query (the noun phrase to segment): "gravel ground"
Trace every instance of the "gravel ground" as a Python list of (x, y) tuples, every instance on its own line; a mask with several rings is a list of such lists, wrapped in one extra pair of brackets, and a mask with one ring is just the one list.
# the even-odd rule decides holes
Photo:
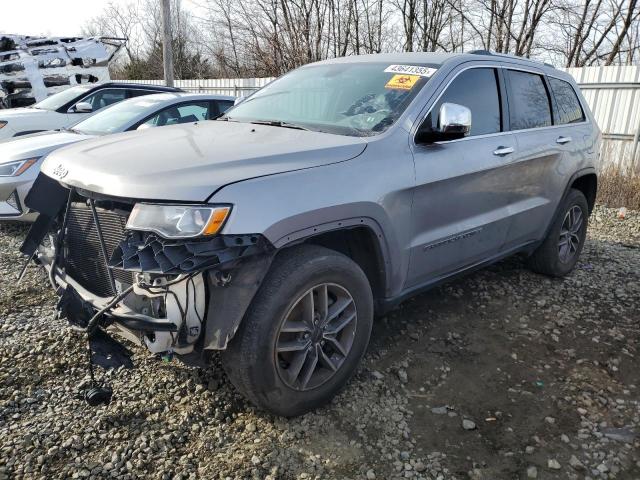
[(640, 212), (629, 211), (622, 220), (615, 210), (598, 207), (592, 218), (587, 243), (577, 270), (565, 280), (549, 279), (526, 271), (520, 259), (511, 259), (415, 298), (375, 324), (368, 356), (348, 388), (327, 407), (294, 420), (275, 418), (255, 410), (236, 393), (217, 366), (205, 371), (157, 361), (140, 348), (134, 348), (137, 369), (116, 373), (111, 380), (117, 395), (110, 406), (91, 410), (78, 397), (78, 384), (86, 380), (82, 338), (53, 317), (54, 298), (41, 272), (32, 268), (19, 286), (14, 280), (23, 262), (17, 252), (25, 227), (0, 224), (0, 478), (72, 478), (369, 479), (640, 478), (640, 306)]

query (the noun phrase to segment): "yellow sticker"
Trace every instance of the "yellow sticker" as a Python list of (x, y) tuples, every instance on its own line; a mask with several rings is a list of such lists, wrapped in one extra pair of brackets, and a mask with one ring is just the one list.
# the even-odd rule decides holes
[(389, 80), (385, 86), (385, 88), (395, 89), (408, 90), (412, 89), (413, 87), (421, 77), (418, 75), (396, 74)]

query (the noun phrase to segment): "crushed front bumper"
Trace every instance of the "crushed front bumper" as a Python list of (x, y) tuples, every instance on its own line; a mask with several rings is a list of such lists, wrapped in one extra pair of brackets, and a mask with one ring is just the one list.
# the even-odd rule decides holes
[[(275, 248), (260, 234), (251, 234), (168, 241), (150, 233), (118, 230), (99, 212), (114, 212), (114, 200), (93, 199), (90, 192), (78, 193), (41, 174), (27, 199), (27, 205), (40, 213), (21, 247), (22, 253), (33, 258), (47, 269), (51, 282), (61, 296), (66, 317), (94, 315), (109, 306), (100, 316), (100, 325), (146, 347), (152, 352), (170, 351), (179, 355), (224, 349), (237, 330), (246, 311), (266, 274), (275, 255)], [(83, 215), (83, 222), (67, 223), (78, 207), (82, 205), (94, 214)], [(52, 234), (52, 247), (43, 248), (42, 243), (47, 234)], [(130, 286), (132, 291), (112, 304), (116, 297)], [(111, 288), (100, 288), (93, 280), (104, 280)], [(126, 276), (111, 275), (115, 270), (127, 272)], [(80, 262), (78, 255), (82, 258), (90, 256), (93, 262)], [(127, 198), (115, 202), (116, 207), (127, 203)], [(93, 237), (99, 246), (85, 244)], [(109, 234), (109, 242), (105, 242), (105, 234)], [(54, 258), (54, 248), (58, 249)]]
[[(110, 310), (107, 317), (106, 330), (118, 334), (139, 345), (143, 345), (140, 333), (147, 331), (159, 331), (174, 332), (178, 329), (174, 323), (136, 312), (122, 303)], [(77, 294), (83, 305), (78, 305), (73, 308), (95, 313), (105, 308), (112, 299), (111, 297), (101, 297), (90, 292), (68, 275), (60, 267), (54, 267), (55, 272), (51, 276), (52, 260), (52, 252), (41, 249), (37, 252), (36, 262), (42, 265), (54, 281), (57, 287), (61, 297), (70, 289)], [(68, 319), (73, 323), (74, 319)]]

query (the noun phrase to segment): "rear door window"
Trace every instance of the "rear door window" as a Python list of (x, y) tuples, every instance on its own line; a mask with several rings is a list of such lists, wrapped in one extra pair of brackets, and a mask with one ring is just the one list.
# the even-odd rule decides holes
[(183, 105), (177, 108), (180, 116), (180, 121), (177, 123), (188, 123), (205, 120), (209, 119), (209, 114), (210, 106), (209, 102), (205, 101), (201, 102)]
[(470, 136), (496, 133), (501, 131), (501, 115), (500, 98), (495, 68), (471, 68), (460, 73), (450, 84), (431, 110), (430, 116), (435, 129), (440, 108), (443, 103), (455, 103), (470, 108), (472, 117)]
[(552, 125), (552, 119), (551, 108), (548, 94), (543, 77), (537, 74), (526, 72), (511, 70), (507, 70), (510, 126), (511, 130), (519, 130), (544, 127)]
[(557, 106), (559, 121), (560, 124), (567, 124), (581, 122), (585, 120), (585, 116), (579, 100), (575, 91), (570, 83), (553, 77), (549, 77), (549, 81)]
[(223, 113), (225, 112), (234, 105), (234, 101), (224, 100), (218, 100), (216, 101), (219, 113)]
[(191, 123), (208, 119), (209, 117), (209, 102), (201, 101), (170, 107), (163, 110), (146, 121), (144, 124), (152, 127), (173, 125), (185, 123)]

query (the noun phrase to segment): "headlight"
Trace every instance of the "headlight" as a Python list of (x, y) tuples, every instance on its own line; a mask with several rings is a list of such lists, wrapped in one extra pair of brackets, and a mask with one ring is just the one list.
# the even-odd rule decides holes
[(220, 231), (231, 209), (231, 206), (213, 206), (167, 205), (138, 203), (134, 207), (128, 220), (126, 228), (131, 230), (152, 231), (166, 238), (187, 238), (214, 235)]
[(21, 175), (24, 172), (38, 161), (38, 158), (29, 159), (23, 160), (0, 164), (0, 177), (8, 177)]
[(0, 129), (1, 129), (6, 126), (8, 122), (6, 121), (0, 121)]

